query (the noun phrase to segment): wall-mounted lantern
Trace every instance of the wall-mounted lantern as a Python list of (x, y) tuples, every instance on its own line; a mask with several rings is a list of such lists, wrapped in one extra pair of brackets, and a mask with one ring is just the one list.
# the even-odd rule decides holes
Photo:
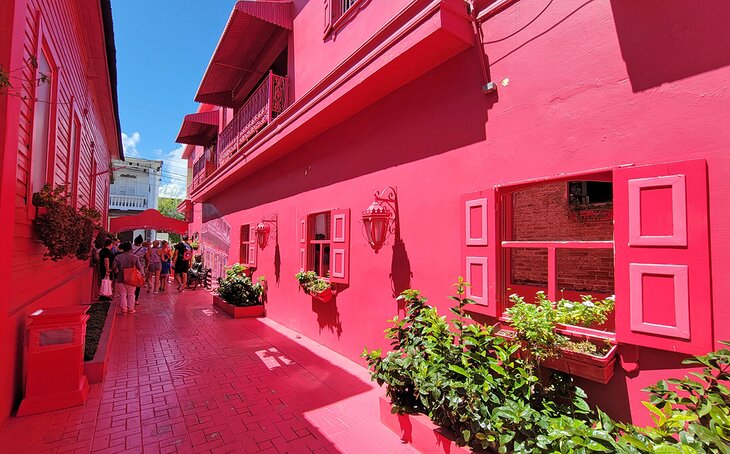
[(271, 231), (271, 226), (273, 226), (274, 233), (276, 237), (277, 231), (278, 221), (278, 217), (275, 213), (270, 219), (263, 218), (260, 223), (258, 223), (255, 229), (256, 241), (258, 245), (261, 249), (264, 249), (268, 243), (269, 238)]
[(395, 233), (396, 226), (397, 200), (396, 190), (392, 187), (386, 187), (382, 191), (373, 193), (375, 199), (369, 207), (362, 212), (362, 220), (365, 232), (365, 236), (369, 244), (373, 249), (377, 253), (384, 244), (389, 233)]

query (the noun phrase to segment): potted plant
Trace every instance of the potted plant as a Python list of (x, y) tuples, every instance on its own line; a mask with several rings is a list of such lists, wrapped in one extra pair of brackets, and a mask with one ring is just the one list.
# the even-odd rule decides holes
[(569, 328), (573, 326), (588, 328), (604, 324), (614, 309), (615, 304), (613, 296), (599, 301), (591, 296), (583, 296), (580, 303), (563, 299), (556, 302), (550, 301), (543, 292), (538, 292), (534, 303), (525, 302), (523, 297), (514, 294), (509, 297), (514, 305), (507, 310), (509, 326), (501, 330), (499, 334), (518, 342), (522, 347), (522, 357), (532, 363), (602, 383), (608, 383), (614, 374), (615, 359), (617, 347), (608, 336), (601, 336), (599, 331), (587, 329), (575, 332)]
[(324, 303), (328, 302), (333, 298), (334, 294), (329, 282), (321, 278), (313, 271), (304, 271), (296, 274), (295, 276), (298, 281), (300, 286), (306, 294), (310, 295), (317, 300)]
[(256, 317), (265, 316), (265, 309), (262, 300), (263, 290), (265, 286), (265, 277), (261, 276), (256, 284), (253, 283), (250, 277), (243, 274), (246, 267), (239, 264), (234, 265), (226, 268), (226, 277), (217, 279), (219, 285), (213, 298), (215, 306), (219, 308), (233, 318)]
[(55, 188), (46, 184), (41, 191), (33, 194), (33, 203), (38, 209), (38, 214), (33, 222), (39, 240), (43, 243), (47, 250), (43, 257), (49, 258), (53, 261), (74, 257), (82, 261), (90, 258), (95, 232), (100, 229), (99, 222), (101, 215), (96, 209), (83, 207), (77, 211), (68, 202), (69, 195), (66, 186), (62, 185)]

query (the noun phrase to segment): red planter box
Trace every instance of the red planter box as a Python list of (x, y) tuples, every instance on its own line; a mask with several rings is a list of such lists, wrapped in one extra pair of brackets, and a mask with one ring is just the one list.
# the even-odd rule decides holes
[[(568, 350), (561, 350), (561, 356), (544, 361), (542, 365), (548, 368), (567, 373), (571, 375), (606, 384), (610, 381), (615, 372), (617, 345), (613, 345), (604, 356), (600, 357), (583, 353), (579, 353)], [(560, 333), (574, 339), (589, 340), (595, 343), (605, 342), (605, 338), (593, 336), (587, 333), (576, 334), (560, 329)], [(514, 331), (507, 329), (502, 329), (496, 334), (502, 337), (510, 339), (514, 338)]]
[(329, 288), (321, 292), (316, 293), (312, 292), (311, 295), (314, 299), (320, 302), (325, 303), (331, 301), (333, 297), (333, 293), (331, 288)]
[(100, 383), (103, 382), (107, 369), (110, 357), (112, 336), (117, 312), (117, 308), (116, 303), (112, 302), (109, 308), (101, 336), (93, 359), (89, 361), (84, 361), (84, 372), (90, 384)]
[(234, 319), (241, 318), (246, 318), (265, 317), (265, 309), (264, 305), (260, 305), (243, 307), (234, 306), (226, 302), (221, 298), (216, 295), (213, 295), (213, 304)]
[(424, 454), (465, 454), (473, 452), (468, 448), (459, 446), (453, 441), (455, 437), (451, 432), (436, 425), (424, 414), (391, 414), (391, 403), (382, 395), (379, 399), (380, 418), (381, 423), (398, 435), (403, 441), (410, 444), (418, 451)]

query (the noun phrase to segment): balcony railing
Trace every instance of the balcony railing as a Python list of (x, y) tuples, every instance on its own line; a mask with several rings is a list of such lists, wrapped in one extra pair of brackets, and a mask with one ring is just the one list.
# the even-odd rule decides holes
[(144, 210), (148, 208), (147, 197), (142, 196), (120, 195), (110, 194), (110, 209), (129, 210)]
[(287, 81), (286, 77), (279, 76), (270, 71), (265, 80), (260, 84), (219, 136), (217, 166), (223, 165), (233, 157), (239, 149), (253, 137), (287, 107)]

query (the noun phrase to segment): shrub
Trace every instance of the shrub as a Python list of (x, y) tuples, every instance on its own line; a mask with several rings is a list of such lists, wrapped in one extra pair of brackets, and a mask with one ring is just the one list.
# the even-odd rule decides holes
[[(493, 335), (493, 327), (474, 323), (464, 311), (464, 307), (473, 302), (464, 297), (466, 284), (461, 277), (455, 285), (457, 294), (449, 298), (457, 303), (450, 310), (456, 316), (447, 321), (417, 290), (407, 290), (398, 298), (406, 302), (406, 315), (401, 319), (395, 316), (385, 334), (394, 349), (383, 356), (380, 350), (364, 351), (372, 379), (385, 386), (387, 396), (391, 399), (393, 412), (418, 411), (425, 413), (437, 424), (449, 429), (455, 434), (457, 444), (467, 445), (476, 450), (504, 453), (589, 453), (593, 452), (630, 453), (730, 453), (730, 390), (725, 385), (730, 377), (730, 350), (725, 349), (689, 359), (684, 363), (702, 366), (703, 370), (689, 378), (663, 380), (644, 390), (650, 393), (650, 401), (643, 403), (651, 413), (656, 426), (643, 428), (615, 422), (600, 410), (591, 410), (585, 400), (586, 394), (574, 384), (570, 376), (556, 372), (547, 380), (539, 380), (530, 362), (517, 358), (515, 354), (521, 346)], [(545, 298), (529, 309), (525, 311), (547, 311)], [(582, 314), (583, 320), (600, 323), (601, 315)], [(545, 327), (537, 324), (531, 327), (540, 332)], [(601, 310), (612, 307), (612, 299)]]
[(263, 283), (260, 278), (256, 285), (252, 282), (251, 278), (242, 274), (238, 274), (241, 265), (237, 264), (226, 268), (226, 277), (217, 279), (219, 285), (216, 291), (221, 298), (228, 303), (234, 306), (243, 307), (261, 305), (261, 298), (263, 291)]
[(82, 208), (78, 211), (68, 204), (68, 194), (65, 186), (58, 186), (54, 189), (49, 185), (45, 185), (41, 191), (33, 194), (33, 203), (36, 207), (45, 209), (34, 219), (35, 230), (40, 240), (47, 249), (43, 256), (54, 261), (74, 257), (81, 260), (85, 260), (90, 258), (95, 231), (100, 230), (99, 222), (101, 215), (98, 211), (92, 208)]

